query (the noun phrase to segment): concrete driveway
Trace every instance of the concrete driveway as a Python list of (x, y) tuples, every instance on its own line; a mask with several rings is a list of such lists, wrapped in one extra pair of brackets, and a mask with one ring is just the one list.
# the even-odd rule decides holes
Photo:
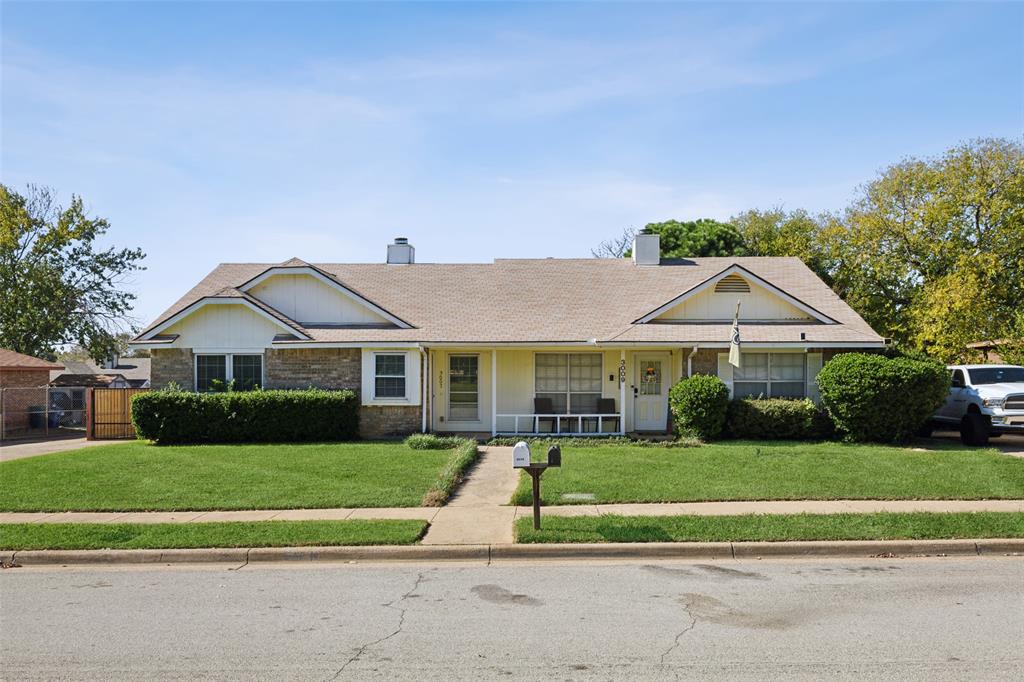
[[(1002, 435), (997, 438), (990, 439), (989, 446), (994, 447), (1009, 455), (1024, 458), (1024, 435)], [(942, 430), (933, 432), (933, 440), (943, 441), (960, 442), (960, 437), (959, 432), (955, 431)]]
[(120, 441), (99, 440), (89, 441), (83, 436), (81, 437), (25, 441), (3, 441), (0, 445), (0, 462), (4, 462), (24, 458), (77, 449), (85, 447), (115, 443)]

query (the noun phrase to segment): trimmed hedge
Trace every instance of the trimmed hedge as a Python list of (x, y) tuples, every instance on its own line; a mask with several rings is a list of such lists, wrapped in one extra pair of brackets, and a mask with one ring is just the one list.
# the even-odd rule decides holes
[(729, 400), (728, 387), (716, 376), (698, 374), (682, 380), (672, 387), (669, 394), (669, 404), (677, 434), (695, 436), (703, 440), (711, 440), (720, 436), (724, 428)]
[(195, 443), (342, 441), (358, 439), (359, 401), (355, 392), (309, 389), (214, 393), (196, 393), (164, 390), (138, 394), (132, 398), (132, 419), (139, 437), (152, 440), (160, 444)]
[(938, 362), (916, 360), (905, 357), (888, 358), (881, 355), (860, 353), (845, 353), (837, 356), (824, 365), (817, 378), (823, 404), (840, 432), (851, 441), (905, 442), (937, 412), (949, 392), (950, 373)]
[(731, 401), (728, 406), (726, 430), (729, 436), (740, 439), (765, 440), (824, 440), (834, 435), (834, 425), (826, 412), (808, 399), (799, 400), (775, 398), (773, 399), (741, 399)]

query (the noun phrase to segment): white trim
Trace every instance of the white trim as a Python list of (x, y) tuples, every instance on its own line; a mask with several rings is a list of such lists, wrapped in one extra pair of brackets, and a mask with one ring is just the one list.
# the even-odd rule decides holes
[[(536, 376), (536, 356), (540, 354), (562, 355), (566, 356), (567, 384), (565, 393), (567, 400), (566, 409), (571, 409), (571, 395), (573, 392), (571, 389), (571, 363), (569, 359), (569, 355), (581, 355), (586, 353), (579, 352), (538, 350), (533, 352), (533, 393), (532, 398), (536, 399), (537, 395)], [(600, 351), (595, 350), (590, 353), (600, 356), (601, 362), (601, 369), (600, 373), (602, 385), (602, 389), (597, 392), (599, 399), (604, 397), (604, 391), (603, 387), (604, 379), (604, 353)], [(586, 394), (590, 394), (595, 393), (590, 391), (578, 391), (575, 393)], [(594, 344), (587, 344), (592, 347)]]
[(290, 342), (272, 342), (271, 347), (277, 349), (300, 348), (318, 348), (327, 349), (350, 348), (363, 348), (367, 347), (380, 348), (389, 348), (405, 350), (418, 350), (423, 347), (417, 342), (404, 341), (398, 342), (363, 340), (350, 342), (320, 342), (312, 341)]
[(264, 389), (266, 382), (266, 358), (263, 349), (252, 350), (248, 349), (232, 349), (231, 351), (217, 350), (203, 350), (193, 351), (193, 391), (198, 392), (198, 357), (223, 356), (225, 360), (225, 384), (229, 383), (234, 380), (233, 371), (233, 359), (234, 355), (251, 356), (259, 356), (261, 360), (261, 373), (259, 386)]
[[(491, 429), (492, 437), (497, 434), (497, 353), (496, 349), (492, 349), (491, 354)], [(448, 382), (450, 393), (451, 379), (449, 372)], [(449, 406), (449, 417), (450, 415), (450, 404)]]
[(246, 292), (271, 277), (278, 275), (284, 275), (303, 274), (311, 276), (341, 293), (353, 301), (362, 305), (401, 328), (405, 329), (412, 328), (412, 326), (369, 300), (349, 289), (338, 281), (324, 275), (312, 267), (300, 266), (277, 266), (269, 268), (237, 288), (241, 291)]
[(838, 324), (838, 322), (792, 296), (781, 289), (756, 275), (738, 264), (734, 264), (681, 294), (653, 311), (634, 321), (634, 325), (647, 323), (675, 306), (712, 286), (725, 277), (733, 274), (740, 273), (805, 313), (826, 324)]
[(426, 350), (421, 348), (419, 351), (420, 355), (421, 369), (421, 404), (422, 408), (421, 413), (421, 433), (426, 433), (428, 429), (427, 403), (428, 397), (428, 382), (426, 379), (429, 375), (429, 359)]
[[(307, 340), (311, 340), (311, 337), (281, 321), (258, 306), (243, 298), (237, 297), (205, 297), (196, 301), (155, 327), (147, 331), (143, 337), (143, 341), (150, 339), (160, 332), (208, 305), (243, 305), (272, 323), (292, 334), (302, 337)], [(139, 343), (133, 343), (137, 347), (146, 347)], [(170, 344), (161, 344), (153, 347), (164, 347)]]
[(628, 366), (626, 363), (626, 352), (624, 349), (620, 351), (620, 365), (617, 369), (620, 386), (620, 400), (619, 404), (620, 420), (620, 435), (625, 435), (626, 431), (625, 417), (626, 413), (625, 409), (626, 397), (626, 385)]
[[(406, 405), (416, 406), (420, 404), (421, 397), (420, 376), (420, 367), (421, 349), (362, 348), (361, 357), (361, 405), (368, 406)], [(401, 397), (384, 397), (378, 398), (375, 393), (376, 381), (376, 355), (401, 355), (405, 357), (405, 394)]]
[[(370, 340), (346, 342), (275, 342), (269, 346), (276, 349), (299, 348), (391, 348), (415, 350), (421, 348), (421, 343), (428, 343), (433, 347), (486, 349), (493, 346), (504, 348), (642, 348), (671, 350), (680, 346), (698, 345), (702, 348), (726, 348), (730, 345), (728, 341), (718, 342), (697, 341), (683, 339), (670, 341), (609, 341), (593, 343), (588, 341), (572, 342), (461, 342), (432, 341), (416, 342), (405, 341), (395, 342)], [(760, 341), (744, 341), (743, 346), (792, 348), (884, 348), (888, 345), (883, 341), (863, 341), (825, 342), (809, 340), (790, 342)], [(136, 342), (129, 344), (134, 347), (147, 348), (165, 348), (170, 344), (156, 344), (152, 346)]]

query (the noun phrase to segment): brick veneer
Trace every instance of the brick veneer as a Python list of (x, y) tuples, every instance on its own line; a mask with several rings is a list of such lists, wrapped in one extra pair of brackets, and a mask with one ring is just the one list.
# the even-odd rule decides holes
[(13, 389), (0, 391), (0, 411), (3, 415), (2, 419), (4, 436), (10, 436), (26, 431), (29, 426), (29, 408), (34, 407), (45, 407), (48, 397), (49, 370), (6, 370), (0, 369), (0, 389)]
[(183, 390), (192, 391), (194, 387), (193, 372), (194, 368), (193, 355), (190, 349), (154, 349), (151, 353), (151, 386), (156, 389), (166, 388), (169, 383), (174, 382)]
[(302, 389), (312, 386), (321, 388), (361, 390), (361, 352), (359, 348), (314, 349), (303, 349), (268, 349), (265, 354), (266, 364), (265, 372), (266, 388)]

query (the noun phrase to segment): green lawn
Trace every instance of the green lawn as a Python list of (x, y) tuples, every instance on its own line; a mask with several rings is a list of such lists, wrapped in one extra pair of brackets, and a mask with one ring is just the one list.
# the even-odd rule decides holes
[(205, 548), (364, 545), (412, 545), (422, 537), (428, 525), (424, 520), (346, 520), (342, 521), (281, 521), (137, 524), (0, 524), (0, 549), (8, 550), (85, 549), (138, 549)]
[[(662, 448), (619, 446), (597, 446), (563, 449), (562, 468), (547, 471), (542, 478), (542, 499), (545, 504), (582, 504), (743, 500), (857, 499), (1024, 499), (1024, 459), (1009, 457), (991, 449), (954, 448), (924, 451), (888, 446), (833, 443), (759, 442), (738, 441), (687, 448)], [(524, 474), (512, 502), (529, 505), (531, 498), (529, 477)]]
[(0, 463), (0, 511), (95, 511), (218, 510), (355, 507), (418, 507), (445, 471), (455, 450), (413, 450), (400, 443), (370, 443), (155, 446), (138, 440)]
[(810, 514), (780, 515), (627, 517), (610, 515), (594, 517), (547, 517), (542, 519), (542, 530), (534, 531), (531, 518), (520, 518), (515, 525), (517, 541), (523, 543), (677, 542), (926, 539), (981, 538), (1024, 538), (1024, 513), (889, 513), (817, 515)]

